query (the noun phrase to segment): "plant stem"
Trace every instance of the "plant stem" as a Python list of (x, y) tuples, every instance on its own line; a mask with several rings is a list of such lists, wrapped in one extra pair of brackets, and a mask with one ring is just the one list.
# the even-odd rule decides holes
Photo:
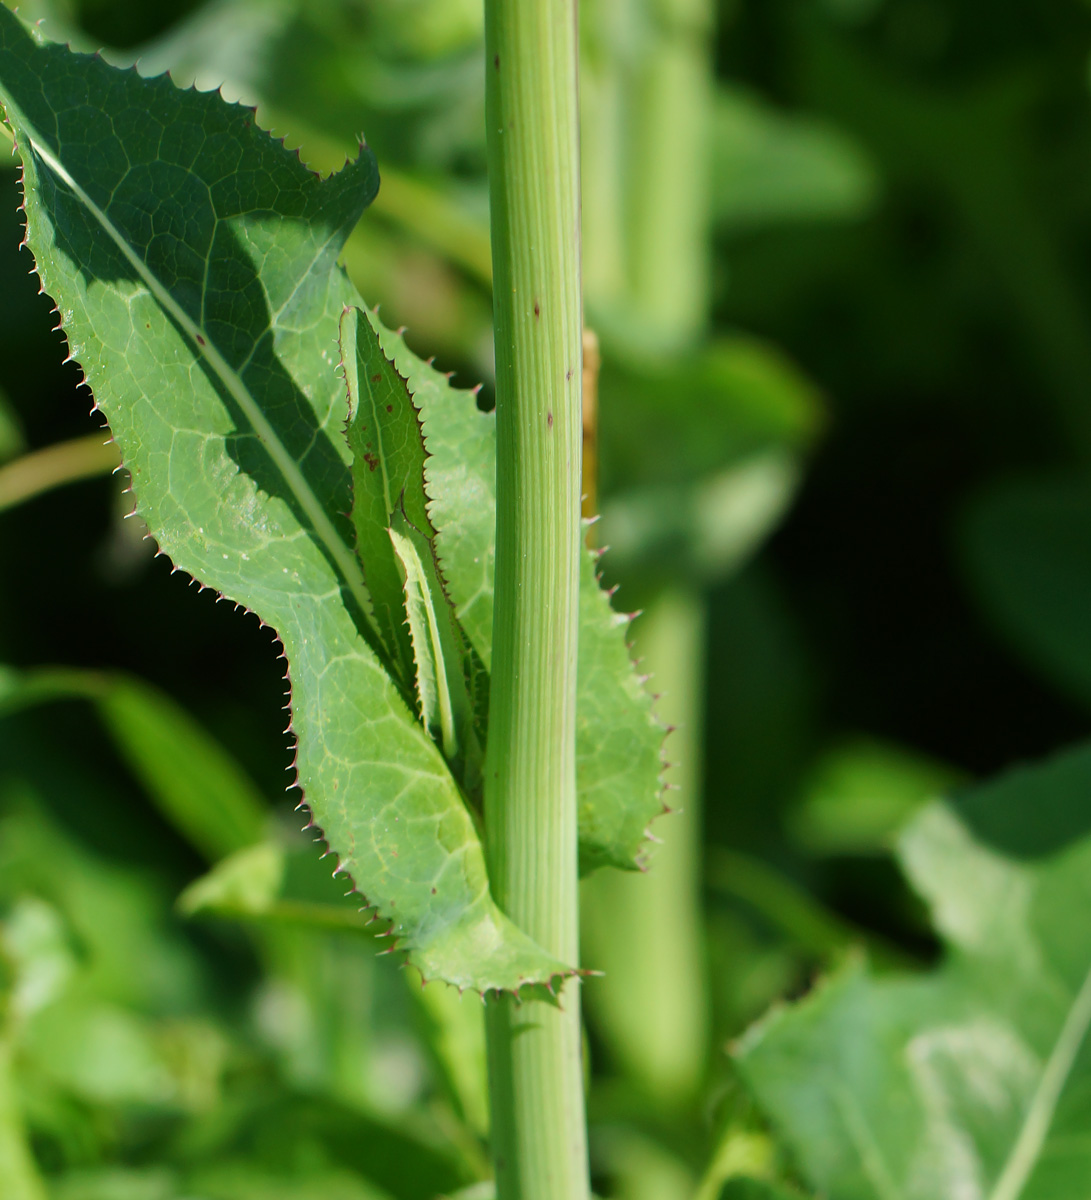
[[(571, 965), (578, 960), (577, 825), (575, 778), (575, 705), (580, 518), (582, 331), (580, 268), (576, 0), (486, 0), (487, 112), (497, 380), (497, 537), (492, 678), (485, 798), (486, 846), (493, 894), (506, 913), (547, 951)], [(582, 1200), (588, 1193), (578, 988), (569, 981), (558, 1007), (541, 998), (492, 997), (487, 1012), (493, 1150), (499, 1200)]]
[(102, 431), (72, 440), (56, 444), (28, 454), (0, 467), (0, 511), (13, 507), (61, 485), (111, 473), (118, 467), (120, 456), (115, 446), (105, 441)]
[(3, 1185), (2, 1195), (8, 1200), (46, 1200), (46, 1193), (28, 1145), (16, 1095), (16, 1088), (13, 1073), (13, 1053), (11, 1040), (6, 1031), (0, 1031), (0, 1181)]
[(708, 127), (713, 82), (711, 44), (713, 6), (709, 0), (662, 0), (650, 5), (645, 53), (634, 77), (629, 172), (629, 259), (631, 300), (634, 316), (642, 325), (642, 334), (666, 350), (684, 350), (703, 334), (708, 318), (708, 208), (707, 193)]

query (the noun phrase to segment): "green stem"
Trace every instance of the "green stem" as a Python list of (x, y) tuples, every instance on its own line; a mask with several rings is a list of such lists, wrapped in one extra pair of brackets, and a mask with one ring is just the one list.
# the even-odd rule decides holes
[(713, 84), (711, 41), (713, 14), (710, 0), (656, 0), (649, 8), (645, 47), (633, 80), (628, 188), (629, 280), (632, 310), (643, 341), (667, 352), (689, 348), (703, 333), (708, 320), (709, 207), (707, 197), (708, 125)]
[(0, 1032), (0, 1185), (0, 1192), (6, 1200), (46, 1200), (46, 1192), (28, 1146), (22, 1118), (17, 1100), (12, 1058), (12, 1044), (9, 1034)]
[(103, 431), (76, 439), (56, 444), (28, 454), (0, 467), (0, 511), (6, 510), (59, 486), (97, 476), (109, 474), (118, 467), (120, 456), (113, 443), (104, 442)]
[[(486, 0), (487, 112), (497, 380), (497, 538), (492, 676), (485, 800), (486, 841), (491, 885), (501, 908), (548, 952), (570, 964), (578, 961), (577, 816), (575, 781), (575, 703), (580, 515), (582, 328), (580, 271), (576, 0)], [(581, 1062), (579, 991), (571, 980), (556, 1005), (541, 997), (492, 997), (487, 1012), (493, 1150), (499, 1200), (583, 1200), (589, 1193)]]

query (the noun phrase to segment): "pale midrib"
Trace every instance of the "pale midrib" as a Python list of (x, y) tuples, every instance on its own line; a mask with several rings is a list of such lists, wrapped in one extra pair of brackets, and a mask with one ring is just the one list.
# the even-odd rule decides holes
[(1017, 1200), (1041, 1154), (1059, 1099), (1077, 1056), (1091, 1026), (1091, 970), (1089, 970), (1073, 1002), (1036, 1088), (1021, 1129), (1000, 1177), (990, 1195), (989, 1200)]
[(339, 536), (328, 515), (304, 477), (297, 463), (287, 450), (243, 381), (130, 245), (124, 236), (48, 148), (28, 123), (20, 120), (34, 152), (71, 190), (93, 215), (160, 304), (174, 319), (190, 338), (194, 354), (204, 359), (245, 414), (332, 559), (365, 619), (369, 619), (368, 596), (354, 555)]

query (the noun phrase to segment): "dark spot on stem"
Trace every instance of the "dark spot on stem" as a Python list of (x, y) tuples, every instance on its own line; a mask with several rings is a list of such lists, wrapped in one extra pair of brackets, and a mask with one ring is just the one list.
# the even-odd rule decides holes
[(536, 318), (540, 318), (540, 302), (536, 299), (534, 303), (534, 307), (533, 311)]
[(572, 379), (574, 372), (574, 368), (569, 368), (566, 374), (566, 380), (570, 381)]
[(436, 887), (432, 887), (431, 892), (431, 894), (436, 895), (437, 893), (437, 889)]
[(498, 53), (494, 57), (494, 68), (499, 71), (500, 65), (500, 57)]
[(547, 425), (550, 430), (553, 426), (553, 415), (551, 411), (547, 411)]
[(203, 347), (206, 345), (205, 339), (199, 334), (196, 337), (196, 339), (198, 344)]

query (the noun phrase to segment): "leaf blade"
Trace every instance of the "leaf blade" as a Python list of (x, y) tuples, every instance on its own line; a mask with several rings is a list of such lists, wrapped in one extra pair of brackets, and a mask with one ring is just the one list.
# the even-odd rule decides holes
[[(807, 1176), (817, 1187), (847, 1200), (963, 1194), (998, 1200), (1039, 1200), (1074, 1193), (1087, 1177), (1091, 1152), (1070, 1145), (1072, 1131), (1086, 1128), (1091, 1057), (1091, 945), (1086, 923), (1070, 920), (1088, 905), (1091, 848), (1085, 799), (1091, 780), (1091, 748), (1085, 745), (982, 786), (955, 805), (933, 802), (910, 823), (899, 842), (899, 858), (949, 947), (940, 969), (915, 977), (875, 978), (853, 961), (802, 1003), (772, 1014), (746, 1035), (736, 1056), (744, 1077), (789, 1139)], [(1026, 835), (1042, 815), (1050, 822), (1050, 836)]]
[[(400, 944), (423, 971), (463, 987), (511, 989), (564, 972), (497, 911), (489, 895), (482, 848), (451, 775), (383, 666), (365, 610), (366, 592), (351, 546), (335, 522), (349, 504), (349, 453), (338, 433), (345, 411), (333, 348), (340, 312), (357, 298), (335, 263), (340, 246), (374, 188), (370, 154), (323, 182), (252, 124), (252, 115), (209, 94), (179, 91), (164, 77), (148, 80), (56, 46), (35, 46), (15, 16), (0, 13), (0, 96), (22, 146), (28, 241), (46, 290), (58, 301), (73, 357), (78, 359), (123, 453), (141, 514), (176, 567), (249, 609), (278, 631), (289, 666), (298, 782), (344, 873), (359, 878)], [(108, 218), (129, 251), (103, 230), (96, 213)]]
[[(624, 636), (630, 617), (614, 612), (596, 577), (596, 558), (585, 548), (581, 556), (577, 723), (577, 783), (580, 818), (580, 860), (583, 873), (605, 864), (631, 870), (639, 864), (649, 823), (663, 812), (660, 751), (665, 732), (653, 716), (652, 704), (631, 661)], [(404, 379), (421, 414), (427, 452), (425, 471), (430, 522), (437, 529), (436, 552), (459, 624), (486, 669), (491, 661), (495, 527), (495, 419), (478, 409), (474, 393), (453, 388), (448, 378), (414, 356), (396, 333), (379, 328), (382, 349)]]

